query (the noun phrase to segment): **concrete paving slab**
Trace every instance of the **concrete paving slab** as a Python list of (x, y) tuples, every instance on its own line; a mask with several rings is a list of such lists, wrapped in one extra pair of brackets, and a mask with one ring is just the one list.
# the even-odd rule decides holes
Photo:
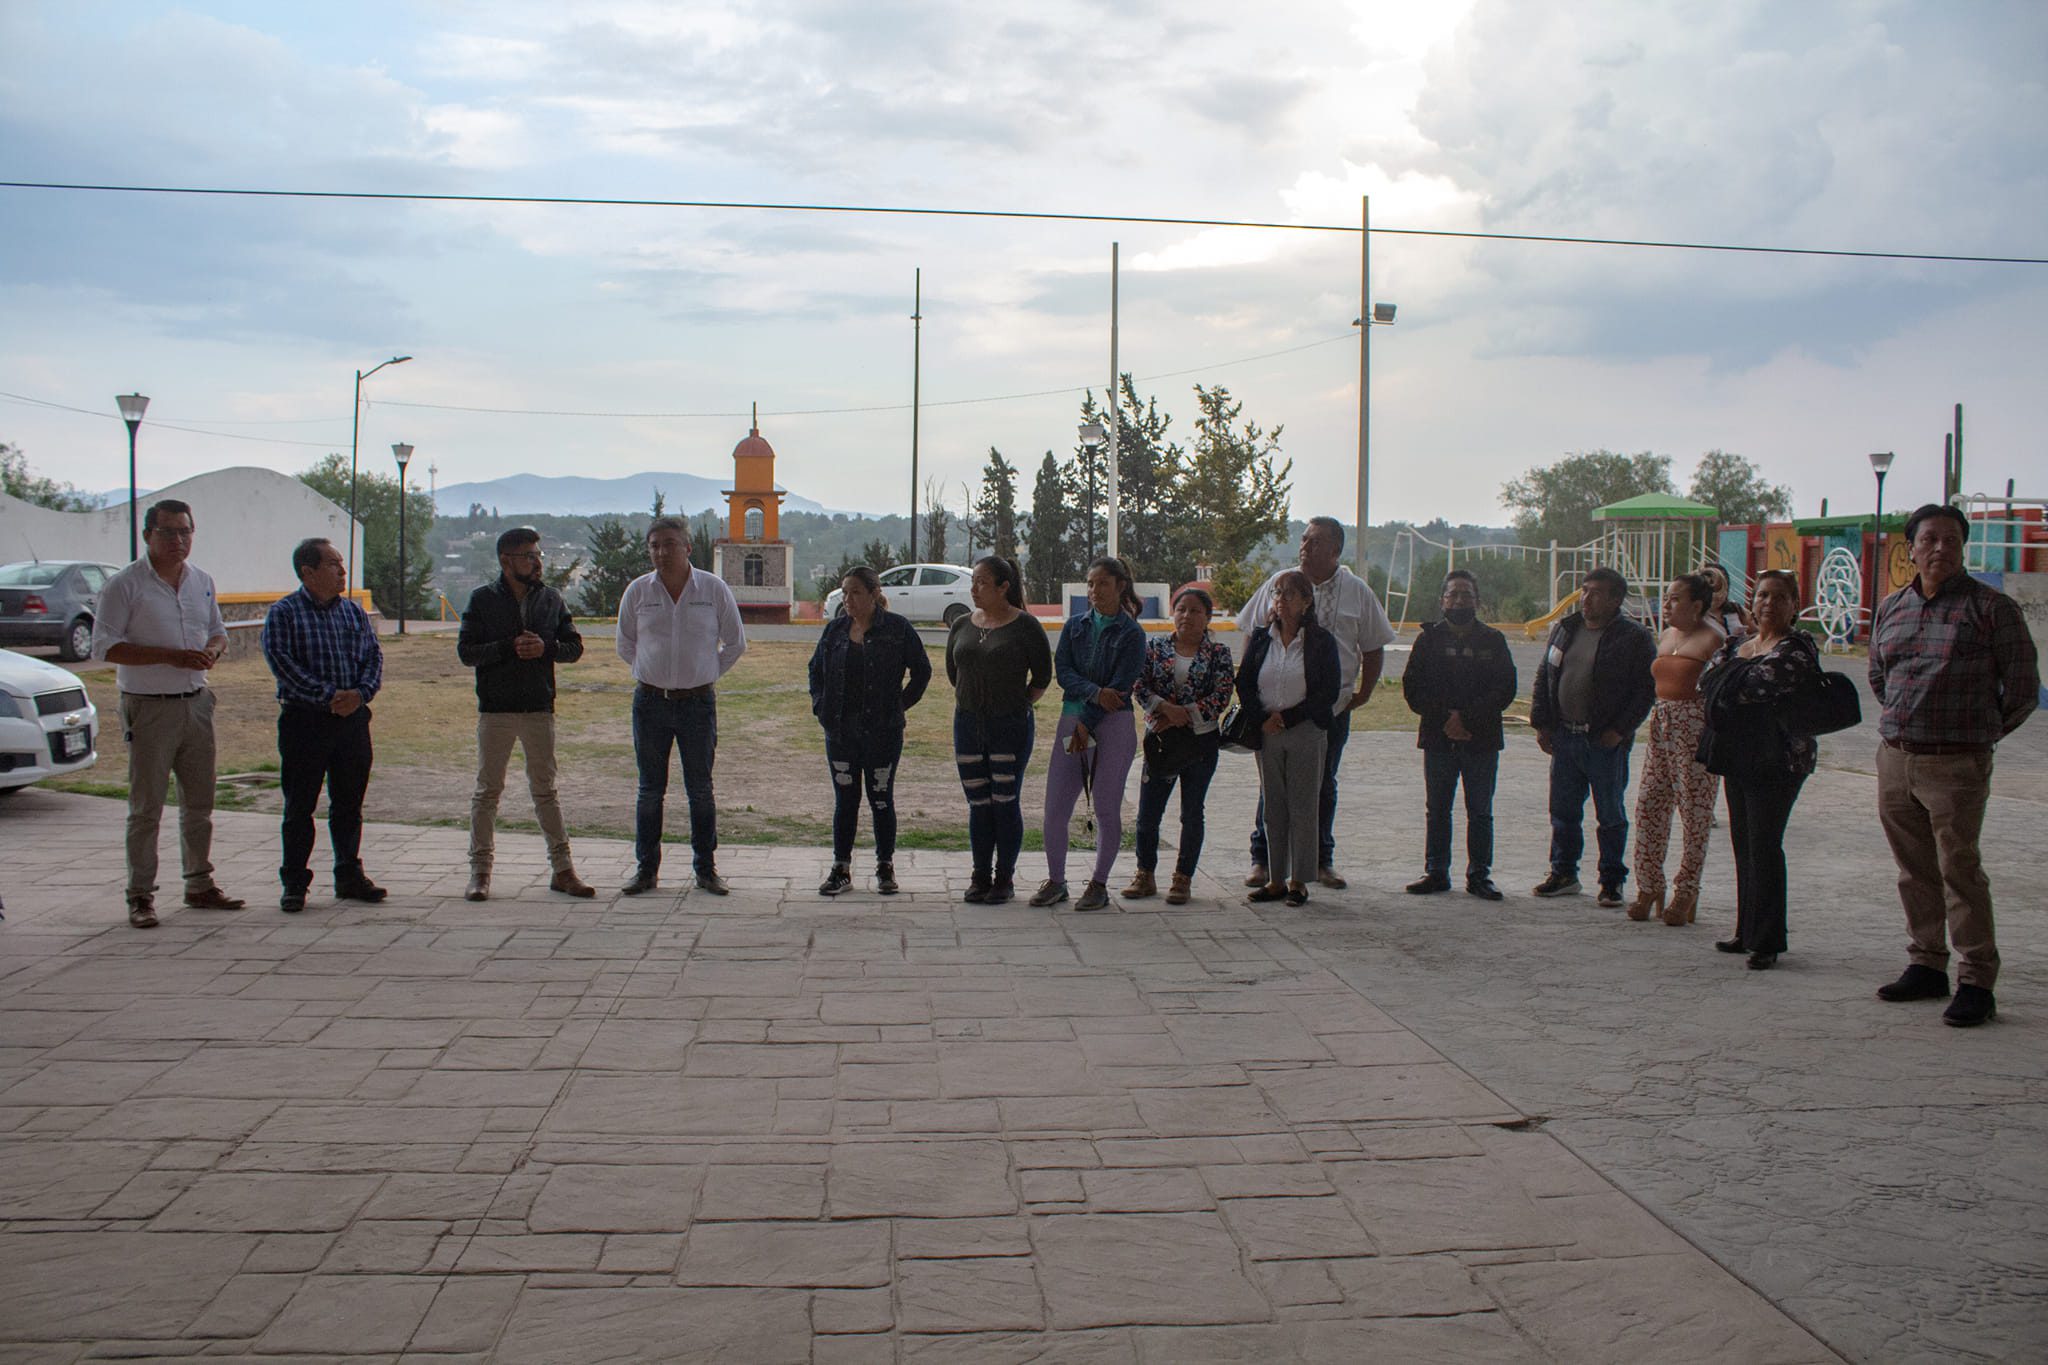
[[(171, 914), (154, 936), (118, 923), (118, 806), (39, 791), (14, 799), (0, 847), (69, 848), (70, 866), (0, 930), (1, 1074), (0, 1217), (0, 1339), (23, 1358), (76, 1356), (94, 1343), (141, 1356), (334, 1354), (345, 1341), (351, 1358), (843, 1360), (1256, 1360), (1827, 1359), (1830, 1347), (1696, 1247), (1737, 1228), (1777, 1237), (1767, 1158), (1730, 1157), (1744, 1142), (1805, 1166), (1866, 1142), (1865, 1180), (1884, 1177), (1886, 1140), (1972, 1160), (2003, 1196), (1990, 1225), (2017, 1244), (2042, 1204), (2039, 1164), (2000, 1145), (1936, 1135), (1940, 1107), (1868, 1104), (1897, 1063), (1873, 1058), (1868, 1028), (1822, 1038), (1839, 1064), (1800, 1068), (1784, 1092), (1733, 1043), (1640, 1029), (1647, 999), (1728, 1024), (1705, 977), (1616, 999), (1556, 968), (1581, 957), (1627, 972), (1670, 959), (1589, 905), (1478, 909), (1447, 922), (1391, 895), (1415, 813), (1395, 809), (1346, 893), (1320, 893), (1304, 911), (1255, 913), (1225, 881), (1243, 794), (1219, 791), (1210, 812), (1218, 853), (1191, 906), (1088, 917), (961, 904), (962, 856), (905, 851), (903, 897), (820, 903), (821, 850), (725, 849), (734, 895), (549, 897), (537, 840), (501, 838), (504, 895), (482, 908), (460, 901), (461, 832), (373, 827), (367, 848), (393, 899), (377, 907), (317, 905), (304, 916)], [(1898, 1337), (1928, 1356), (2031, 1344), (2019, 1285)], [(2048, 1101), (2003, 1053), (1957, 1076), (1959, 1102), (2042, 1128)], [(222, 811), (219, 862), (253, 880), (274, 865), (274, 822)], [(1834, 1277), (1880, 1303), (1889, 1278), (1928, 1272), (1923, 1257), (1866, 1255)], [(1376, 767), (1414, 759), (1381, 736), (1358, 736), (1357, 802)], [(1906, 1198), (1832, 1216), (1881, 1231), (1910, 1222)], [(52, 1264), (86, 1284), (133, 1283), (117, 1304), (50, 1274)], [(626, 862), (625, 847), (580, 839), (589, 867)], [(1903, 1052), (1918, 1067), (1949, 1058), (1925, 1040)], [(1548, 964), (1548, 979), (1518, 976), (1516, 952)]]

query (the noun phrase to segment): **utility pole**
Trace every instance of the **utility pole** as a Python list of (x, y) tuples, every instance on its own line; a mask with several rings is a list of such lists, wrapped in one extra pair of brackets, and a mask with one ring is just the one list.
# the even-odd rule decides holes
[(911, 495), (909, 529), (909, 550), (905, 562), (915, 562), (919, 559), (917, 533), (919, 461), (919, 423), (921, 399), (921, 268), (917, 268), (914, 278), (913, 344), (913, 399), (911, 445)]
[(1111, 557), (1120, 557), (1119, 517), (1120, 507), (1119, 436), (1120, 377), (1118, 355), (1119, 244), (1112, 242), (1110, 355), (1111, 369), (1107, 431), (1108, 443), (1108, 510), (1106, 540), (1106, 554)]

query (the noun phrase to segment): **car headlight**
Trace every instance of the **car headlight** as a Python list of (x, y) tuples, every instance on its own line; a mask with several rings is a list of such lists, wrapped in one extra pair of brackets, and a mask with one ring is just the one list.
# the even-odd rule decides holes
[(13, 695), (4, 691), (0, 691), (0, 718), (14, 718), (21, 717), (27, 714), (22, 708), (22, 703)]

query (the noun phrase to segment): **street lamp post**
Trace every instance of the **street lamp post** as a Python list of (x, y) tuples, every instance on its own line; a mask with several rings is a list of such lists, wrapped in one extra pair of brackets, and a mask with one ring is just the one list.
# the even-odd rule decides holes
[(1094, 558), (1095, 461), (1096, 452), (1105, 441), (1107, 434), (1105, 426), (1101, 421), (1090, 421), (1079, 426), (1079, 438), (1088, 452), (1088, 476), (1086, 510), (1087, 561), (1092, 562)]
[(358, 510), (358, 448), (361, 386), (364, 380), (387, 366), (404, 363), (413, 359), (408, 355), (399, 355), (386, 360), (366, 371), (360, 369), (355, 372), (354, 401), (352, 412), (350, 506), (351, 526), (349, 532), (349, 551), (344, 593), (353, 588), (353, 550), (359, 537)]
[(137, 504), (139, 498), (137, 480), (136, 447), (138, 429), (149, 403), (149, 398), (138, 393), (117, 396), (116, 401), (128, 431), (129, 441), (129, 493), (130, 547), (131, 561), (139, 557), (139, 542)]
[(1886, 475), (1894, 459), (1894, 452), (1873, 452), (1868, 456), (1876, 481), (1876, 515), (1873, 523), (1872, 542), (1871, 601), (1871, 623), (1874, 628), (1876, 610), (1882, 595), (1880, 575), (1884, 572), (1886, 565), (1883, 549), (1882, 516), (1883, 488)]
[(399, 554), (398, 597), (398, 634), (406, 634), (407, 609), (406, 512), (407, 493), (406, 484), (407, 467), (414, 450), (410, 444), (394, 443), (392, 449), (399, 471), (399, 527), (398, 550)]

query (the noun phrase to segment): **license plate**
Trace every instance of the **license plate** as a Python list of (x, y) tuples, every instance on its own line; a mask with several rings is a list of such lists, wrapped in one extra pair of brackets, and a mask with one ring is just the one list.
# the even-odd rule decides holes
[(65, 760), (82, 757), (88, 753), (90, 740), (89, 731), (83, 728), (62, 732), (60, 736), (61, 753)]

